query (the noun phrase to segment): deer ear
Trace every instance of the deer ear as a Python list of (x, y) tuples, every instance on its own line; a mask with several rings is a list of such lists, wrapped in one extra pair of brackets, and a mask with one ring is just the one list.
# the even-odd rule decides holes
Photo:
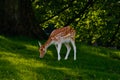
[(38, 43), (41, 48), (41, 44), (39, 40)]

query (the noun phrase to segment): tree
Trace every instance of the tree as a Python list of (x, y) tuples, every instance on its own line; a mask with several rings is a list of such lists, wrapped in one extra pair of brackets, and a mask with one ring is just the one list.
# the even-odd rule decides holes
[(47, 37), (47, 36), (43, 30), (41, 28), (35, 18), (32, 6), (32, 4), (31, 0), (1, 0), (0, 2), (1, 6), (0, 9), (2, 13), (0, 15), (1, 19), (0, 20), (0, 34), (11, 35), (21, 35), (37, 38), (46, 39)]
[[(66, 25), (70, 25), (75, 28), (77, 33), (76, 35), (77, 41), (88, 43), (90, 44), (97, 43), (101, 46), (114, 46), (119, 47), (120, 41), (120, 17), (120, 1), (118, 0), (32, 0), (32, 7), (31, 4), (31, 0), (8, 0), (10, 1), (5, 0), (1, 0), (0, 3), (1, 6), (0, 9), (3, 12), (1, 13), (0, 14), (0, 26), (2, 26), (1, 30), (0, 28), (0, 33), (5, 33), (10, 34), (8, 33), (15, 34), (19, 34), (33, 36), (37, 36), (37, 38), (40, 34), (40, 37), (45, 38), (46, 34), (45, 36), (43, 29), (49, 32), (50, 32), (54, 29), (53, 27), (57, 28), (62, 27)], [(48, 31), (48, 30), (44, 29), (51, 25), (52, 24), (53, 24), (52, 29)], [(40, 24), (40, 28), (39, 26)]]
[[(65, 0), (34, 0), (33, 3), (36, 17), (38, 17), (37, 19), (44, 28), (45, 28), (50, 24), (55, 24), (55, 26), (56, 28), (67, 25), (71, 25), (75, 28), (77, 32), (77, 37), (76, 35), (77, 40), (83, 42), (91, 44), (96, 43), (101, 46), (114, 46), (118, 47), (120, 42), (120, 37), (119, 39), (120, 33), (119, 34), (120, 28), (120, 8), (120, 1), (118, 0), (67, 0), (69, 1)], [(38, 14), (41, 13), (41, 15)]]

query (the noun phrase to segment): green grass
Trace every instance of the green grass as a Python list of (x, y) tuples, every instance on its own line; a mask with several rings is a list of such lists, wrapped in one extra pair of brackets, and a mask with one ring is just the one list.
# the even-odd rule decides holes
[(118, 50), (111, 50), (106, 48), (89, 46), (84, 44), (76, 43), (77, 47), (77, 59), (75, 62), (73, 59), (73, 49), (71, 52), (69, 56), (68, 60), (64, 60), (64, 55), (65, 57), (66, 50), (65, 46), (62, 47), (61, 54), (62, 59), (59, 61), (57, 61), (57, 53), (54, 46), (49, 47), (47, 53), (43, 59), (40, 59), (39, 56), (37, 40), (27, 38), (23, 37), (8, 37), (0, 36), (0, 80), (119, 80), (120, 78), (120, 51)]

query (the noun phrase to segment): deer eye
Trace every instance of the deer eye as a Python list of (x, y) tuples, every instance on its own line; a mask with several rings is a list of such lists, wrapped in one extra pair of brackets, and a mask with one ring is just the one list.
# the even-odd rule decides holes
[(44, 51), (44, 49), (42, 48), (39, 50)]

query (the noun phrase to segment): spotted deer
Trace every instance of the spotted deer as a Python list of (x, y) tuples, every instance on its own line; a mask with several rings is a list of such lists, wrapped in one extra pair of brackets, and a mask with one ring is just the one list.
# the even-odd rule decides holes
[(60, 52), (62, 44), (66, 44), (65, 45), (67, 49), (67, 52), (65, 58), (65, 60), (67, 60), (71, 49), (71, 46), (68, 44), (71, 43), (72, 44), (74, 52), (74, 60), (76, 60), (76, 50), (75, 39), (75, 35), (76, 31), (72, 28), (69, 26), (61, 28), (60, 28), (53, 30), (45, 44), (41, 45), (40, 41), (39, 44), (40, 47), (39, 50), (40, 54), (40, 58), (43, 58), (46, 52), (48, 47), (52, 44), (56, 44), (55, 45), (57, 52), (58, 56), (58, 60), (60, 60), (61, 59)]

